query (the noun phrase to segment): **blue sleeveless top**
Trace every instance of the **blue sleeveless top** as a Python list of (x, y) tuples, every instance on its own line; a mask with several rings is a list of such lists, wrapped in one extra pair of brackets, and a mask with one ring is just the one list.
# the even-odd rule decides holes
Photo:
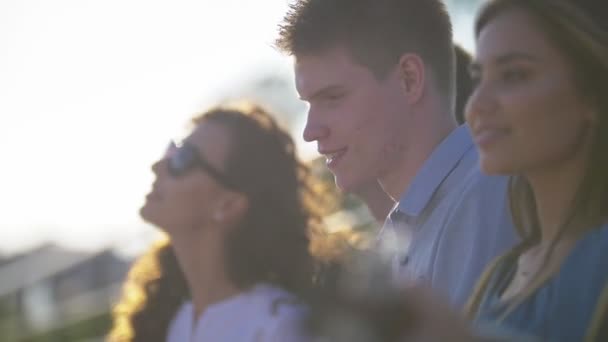
[[(490, 274), (484, 292), (480, 294), (481, 298), (474, 316), (475, 324), (482, 327), (489, 322), (497, 323), (507, 331), (536, 337), (543, 341), (583, 341), (587, 335), (599, 306), (608, 306), (606, 299), (600, 300), (603, 291), (607, 289), (608, 279), (608, 223), (587, 233), (577, 242), (569, 255), (565, 258), (559, 271), (525, 300), (514, 308), (505, 317), (504, 313), (508, 305), (500, 301), (500, 296), (514, 275), (517, 267), (517, 253), (511, 253), (498, 262)], [(607, 322), (601, 324), (602, 332), (608, 324), (608, 317), (604, 317)]]

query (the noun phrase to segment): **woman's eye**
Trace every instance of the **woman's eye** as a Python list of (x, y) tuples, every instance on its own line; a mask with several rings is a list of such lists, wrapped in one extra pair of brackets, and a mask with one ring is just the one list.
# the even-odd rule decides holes
[(326, 101), (330, 102), (334, 102), (342, 98), (342, 94), (331, 94), (326, 96)]
[(506, 83), (515, 83), (520, 82), (526, 80), (528, 76), (528, 72), (526, 70), (520, 69), (510, 69), (503, 71), (501, 74), (501, 80)]

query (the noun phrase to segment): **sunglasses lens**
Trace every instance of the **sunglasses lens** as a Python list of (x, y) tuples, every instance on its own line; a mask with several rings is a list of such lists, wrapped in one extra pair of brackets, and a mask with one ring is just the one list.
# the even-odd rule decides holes
[(167, 162), (168, 173), (173, 177), (180, 177), (187, 173), (191, 170), (198, 167), (207, 173), (217, 181), (228, 187), (233, 187), (229, 181), (227, 181), (224, 175), (205, 160), (201, 158), (197, 149), (196, 146), (185, 143), (181, 145), (177, 145), (171, 142), (168, 149), (165, 157)]
[(169, 172), (172, 176), (176, 177), (180, 176), (184, 174), (191, 169), (194, 165), (195, 155), (193, 150), (187, 147), (189, 145), (185, 145), (176, 148), (169, 154), (167, 163)]

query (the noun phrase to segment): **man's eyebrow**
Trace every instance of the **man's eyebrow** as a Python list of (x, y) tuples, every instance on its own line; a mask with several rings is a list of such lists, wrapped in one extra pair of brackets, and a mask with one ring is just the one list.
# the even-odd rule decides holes
[(300, 97), (301, 100), (305, 101), (309, 101), (314, 100), (320, 97), (324, 96), (328, 93), (330, 93), (336, 91), (341, 91), (345, 88), (344, 87), (340, 85), (329, 85), (327, 86), (322, 88), (312, 94), (311, 96), (307, 97)]

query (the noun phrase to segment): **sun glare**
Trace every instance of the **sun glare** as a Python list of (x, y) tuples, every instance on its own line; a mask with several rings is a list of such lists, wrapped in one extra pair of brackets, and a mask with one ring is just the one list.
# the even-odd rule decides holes
[(48, 239), (75, 247), (92, 248), (127, 240), (147, 229), (137, 214), (152, 181), (151, 163), (159, 157), (167, 141), (181, 130), (189, 117), (213, 102), (222, 86), (254, 73), (257, 64), (286, 63), (271, 47), (277, 24), (285, 10), (286, 1), (266, 0), (262, 2), (227, 0), (201, 1), (155, 1), (9, 0), (0, 3), (0, 109), (0, 154), (4, 159), (0, 180), (0, 251), (16, 251)]

